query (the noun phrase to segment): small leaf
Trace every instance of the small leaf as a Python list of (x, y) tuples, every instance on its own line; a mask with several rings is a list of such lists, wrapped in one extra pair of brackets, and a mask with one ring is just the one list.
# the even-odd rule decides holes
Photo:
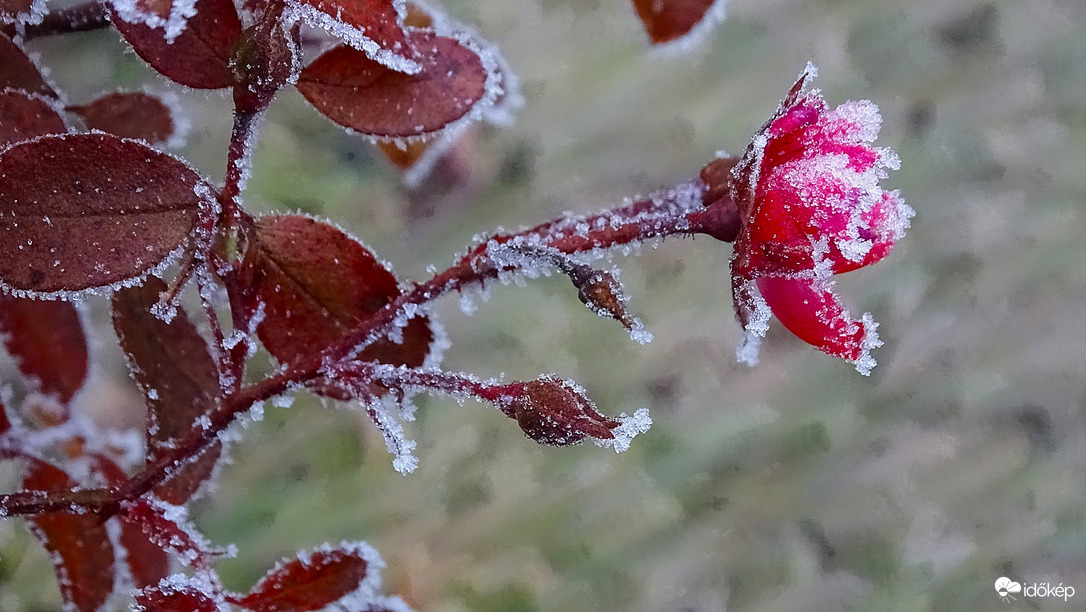
[(0, 91), (0, 150), (9, 144), (47, 134), (63, 133), (68, 131), (63, 119), (47, 98), (12, 89)]
[(19, 89), (32, 94), (38, 94), (53, 98), (57, 97), (56, 93), (45, 80), (37, 66), (15, 42), (5, 34), (0, 33), (0, 89), (10, 88)]
[(706, 20), (718, 21), (723, 18), (724, 0), (633, 0), (634, 6), (652, 43), (659, 44), (675, 41), (689, 34), (700, 24)]
[(415, 73), (420, 69), (412, 48), (414, 41), (410, 41), (401, 24), (406, 12), (402, 0), (290, 0), (287, 9), (298, 18), (315, 27), (324, 29), (375, 62), (399, 72)]
[[(151, 278), (144, 286), (127, 288), (117, 292), (113, 300), (113, 323), (122, 347), (128, 357), (134, 378), (145, 394), (148, 413), (148, 461), (154, 461), (193, 429), (196, 421), (214, 410), (220, 387), (217, 369), (204, 340), (182, 310), (168, 324), (149, 312), (167, 286), (161, 279)], [(221, 443), (216, 442), (187, 465), (178, 467), (171, 479), (154, 490), (163, 500), (176, 505), (182, 505), (211, 474), (215, 463), (221, 452)]]
[(213, 549), (189, 521), (184, 507), (169, 504), (157, 498), (144, 496), (136, 500), (122, 503), (121, 509), (125, 518), (140, 527), (151, 542), (161, 547), (175, 552), (182, 563), (199, 571), (208, 570), (216, 558), (223, 555), (224, 551)]
[[(32, 529), (52, 558), (63, 598), (65, 610), (87, 612), (98, 610), (112, 594), (114, 579), (114, 551), (104, 523), (95, 515), (47, 513), (29, 518)], [(30, 460), (23, 486), (26, 490), (49, 491), (68, 491), (77, 485), (62, 470), (42, 461)]]
[[(302, 216), (283, 215), (264, 217), (258, 220), (238, 277), (238, 285), (259, 295), (265, 306), (265, 316), (258, 328), (258, 335), (268, 350), (281, 362), (292, 364), (333, 343), (401, 293), (396, 278), (365, 246), (336, 227)], [(362, 352), (361, 358), (396, 365), (420, 366), (425, 361), (433, 335), (427, 318), (413, 318), (405, 325), (402, 344), (386, 339), (374, 343)]]
[[(136, 588), (142, 588), (155, 585), (170, 573), (170, 559), (165, 549), (152, 542), (139, 523), (135, 522), (129, 516), (121, 514), (115, 520), (120, 520), (120, 533), (118, 543), (124, 553), (123, 557)], [(110, 487), (121, 487), (129, 478), (122, 468), (108, 456), (92, 452), (89, 457), (95, 470)]]
[(160, 145), (166, 143), (174, 133), (175, 127), (173, 118), (169, 107), (157, 97), (144, 93), (112, 93), (97, 99), (85, 105), (73, 106), (67, 109), (81, 117), (88, 128), (100, 130), (122, 137), (142, 139), (152, 144)]
[[(199, 89), (217, 89), (231, 86), (235, 80), (229, 65), (233, 46), (241, 32), (241, 23), (232, 0), (197, 0), (191, 8), (194, 13), (186, 19), (181, 31), (170, 31), (165, 27), (152, 27), (132, 13), (119, 10), (122, 5), (149, 11), (150, 7), (142, 2), (126, 0), (108, 3), (112, 22), (131, 45), (137, 54), (161, 74), (180, 84)], [(183, 3), (161, 0), (154, 4), (154, 14), (165, 22), (170, 20), (174, 8)], [(175, 33), (175, 37), (168, 41), (168, 33)]]
[(319, 610), (349, 595), (357, 594), (367, 599), (372, 596), (379, 583), (377, 571), (384, 565), (376, 551), (366, 543), (344, 543), (334, 548), (327, 544), (309, 553), (302, 552), (294, 559), (285, 559), (255, 585), (249, 595), (238, 601), (238, 605), (256, 612), (275, 612)]
[(363, 53), (346, 46), (335, 47), (319, 57), (302, 71), (297, 86), (300, 92), (322, 113), (337, 123), (367, 135), (389, 138), (415, 137), (436, 132), (469, 115), (474, 109), (493, 104), (500, 90), (493, 85), (498, 77), (490, 78), (492, 71), (476, 51), (454, 38), (442, 36), (423, 30), (412, 30), (409, 35), (410, 41), (419, 51), (420, 72), (412, 75), (395, 72), (365, 57)]
[(84, 383), (88, 368), (87, 344), (79, 314), (72, 304), (64, 302), (47, 302), (23, 299), (0, 295), (0, 329), (6, 349), (15, 357), (21, 372), (28, 377), (36, 379), (43, 393), (55, 396), (62, 404), (67, 404)]
[(205, 577), (189, 577), (181, 574), (177, 574), (163, 579), (156, 586), (143, 589), (135, 594), (135, 609), (139, 611), (154, 612), (217, 612), (225, 608), (220, 597), (215, 594), (212, 586)]
[(0, 154), (0, 215), (4, 220), (0, 235), (0, 286), (36, 297), (66, 297), (65, 293), (130, 282), (153, 271), (178, 252), (193, 231), (202, 208), (210, 206), (210, 189), (184, 162), (139, 143), (104, 133), (47, 136), (15, 145)]

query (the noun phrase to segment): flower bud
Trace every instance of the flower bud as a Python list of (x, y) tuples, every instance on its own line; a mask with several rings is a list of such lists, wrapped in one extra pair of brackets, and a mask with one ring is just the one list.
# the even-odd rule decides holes
[(542, 444), (557, 446), (575, 445), (586, 437), (606, 440), (614, 438), (613, 429), (619, 426), (621, 422), (602, 416), (578, 386), (568, 381), (545, 376), (535, 381), (512, 383), (497, 400), (498, 406), (509, 416), (516, 419), (521, 428), (528, 437)]
[(281, 19), (282, 7), (280, 3), (277, 11), (267, 10), (257, 23), (243, 31), (235, 44), (231, 60), (231, 68), (235, 76), (234, 99), (239, 112), (258, 112), (264, 109), (278, 91), (296, 79), (300, 52), (298, 45), (298, 26), (285, 26)]

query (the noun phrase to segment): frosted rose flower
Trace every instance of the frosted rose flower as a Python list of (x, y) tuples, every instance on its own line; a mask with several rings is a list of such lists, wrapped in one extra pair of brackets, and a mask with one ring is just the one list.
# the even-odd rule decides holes
[(869, 313), (854, 318), (837, 297), (832, 276), (875, 263), (887, 255), (904, 233), (914, 213), (894, 191), (886, 192), (878, 185), (888, 169), (898, 169), (900, 160), (892, 150), (870, 146), (879, 133), (881, 121), (877, 106), (868, 100), (849, 101), (830, 111), (818, 90), (805, 92), (806, 85), (818, 72), (810, 63), (767, 123), (756, 135), (733, 170), (729, 186), (742, 223), (731, 262), (733, 297), (737, 315), (746, 330), (746, 341), (736, 354), (741, 362), (754, 364), (757, 358), (758, 347), (767, 330), (770, 312), (795, 335), (821, 350), (854, 363), (858, 371), (867, 376), (875, 363), (869, 351), (882, 344), (876, 332), (877, 325)]

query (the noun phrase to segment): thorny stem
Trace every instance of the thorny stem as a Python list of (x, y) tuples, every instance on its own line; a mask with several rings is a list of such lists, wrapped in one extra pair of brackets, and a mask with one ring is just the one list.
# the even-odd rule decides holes
[[(109, 27), (111, 21), (103, 3), (92, 1), (51, 12), (46, 14), (40, 23), (33, 25), (26, 25), (23, 35), (24, 39), (28, 40), (55, 35), (96, 30)], [(10, 35), (15, 32), (15, 27), (5, 27), (4, 32)]]
[[(116, 490), (88, 489), (59, 493), (21, 492), (0, 496), (0, 515), (27, 515), (57, 511), (98, 513), (107, 517), (116, 512), (121, 502), (138, 498), (166, 480), (175, 464), (196, 455), (217, 439), (218, 435), (253, 406), (333, 372), (337, 367), (348, 367), (357, 353), (389, 332), (406, 304), (425, 305), (450, 292), (459, 291), (496, 278), (514, 268), (502, 269), (489, 258), (489, 246), (522, 239), (537, 247), (554, 249), (570, 255), (674, 235), (706, 234), (725, 241), (733, 241), (738, 230), (738, 219), (734, 203), (725, 196), (705, 205), (691, 205), (688, 200), (691, 187), (707, 195), (714, 189), (699, 179), (680, 186), (656, 198), (641, 200), (585, 218), (562, 218), (513, 234), (499, 235), (467, 252), (457, 263), (397, 297), (330, 346), (286, 370), (261, 381), (227, 394), (210, 416), (206, 427), (196, 428)], [(460, 392), (491, 400), (493, 393), (466, 379), (451, 379), (435, 372), (402, 373), (404, 383)], [(228, 179), (221, 198), (225, 208), (237, 179)], [(248, 124), (242, 123), (230, 145), (241, 142), (240, 135), (248, 132)]]

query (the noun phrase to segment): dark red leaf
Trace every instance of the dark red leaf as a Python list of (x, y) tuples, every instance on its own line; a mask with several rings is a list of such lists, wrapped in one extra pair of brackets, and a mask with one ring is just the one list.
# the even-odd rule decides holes
[(421, 72), (413, 75), (395, 72), (367, 58), (360, 52), (346, 46), (340, 46), (327, 51), (302, 71), (297, 88), (317, 109), (335, 122), (364, 134), (382, 137), (409, 137), (433, 133), (466, 116), (479, 104), (491, 105), (498, 92), (488, 82), (490, 72), (476, 52), (456, 39), (437, 35), (424, 29), (409, 32), (410, 41), (419, 51), (418, 59), (422, 66)]
[(376, 552), (365, 543), (345, 543), (336, 548), (326, 545), (310, 553), (300, 553), (297, 558), (283, 560), (254, 586), (251, 593), (237, 603), (241, 606), (256, 612), (278, 612), (319, 610), (366, 585), (371, 589), (377, 586), (372, 564), (380, 566), (382, 562)]
[(148, 612), (217, 612), (222, 609), (220, 605), (220, 599), (213, 594), (209, 585), (200, 583), (197, 579), (188, 578), (183, 576), (176, 576), (164, 580), (154, 587), (145, 589), (137, 593), (135, 597), (136, 609)]
[(0, 92), (0, 149), (9, 144), (46, 134), (67, 132), (67, 128), (61, 116), (48, 100), (37, 95), (31, 95), (19, 90), (9, 89)]
[(293, 4), (293, 12), (310, 24), (324, 29), (378, 63), (401, 72), (417, 72), (418, 64), (412, 48), (416, 41), (411, 40), (401, 25), (403, 20), (396, 6), (397, 0), (297, 0)]
[(669, 42), (683, 37), (706, 18), (720, 19), (714, 15), (707, 15), (711, 9), (722, 13), (723, 9), (720, 5), (722, 0), (633, 0), (634, 6), (652, 43), (657, 44)]
[[(204, 340), (182, 310), (168, 324), (150, 312), (167, 286), (161, 279), (150, 278), (144, 286), (121, 289), (113, 298), (113, 323), (123, 349), (127, 355), (135, 378), (145, 395), (148, 413), (148, 460), (153, 461), (195, 427), (195, 421), (213, 411), (220, 388), (217, 368)], [(190, 463), (178, 469), (171, 479), (155, 490), (162, 499), (176, 505), (183, 504), (210, 475), (221, 450), (221, 445), (216, 443)]]
[(167, 27), (150, 27), (147, 23), (155, 18), (140, 17), (139, 13), (151, 15), (165, 22), (172, 21), (171, 11), (175, 11), (179, 2), (167, 0), (127, 0), (124, 5), (133, 5), (137, 12), (119, 11), (117, 2), (109, 3), (111, 20), (138, 55), (157, 71), (173, 81), (193, 88), (214, 89), (232, 86), (234, 79), (230, 66), (232, 48), (241, 31), (241, 23), (232, 0), (196, 0), (194, 7), (195, 13), (171, 42), (167, 37)]
[(54, 98), (58, 95), (45, 80), (38, 68), (29, 58), (23, 50), (5, 34), (0, 33), (0, 89), (10, 88), (19, 89), (29, 93), (43, 95)]
[(88, 366), (87, 344), (79, 314), (72, 304), (64, 302), (51, 302), (22, 299), (0, 294), (0, 328), (6, 349), (16, 358), (21, 373), (38, 381), (42, 392), (54, 396), (63, 404), (67, 404), (84, 383)]
[[(169, 574), (170, 561), (165, 549), (152, 541), (138, 522), (134, 521), (127, 515), (121, 514), (118, 518), (121, 527), (119, 539), (119, 544), (125, 552), (124, 557), (136, 588), (142, 588), (155, 585)], [(105, 479), (107, 485), (117, 487), (123, 485), (127, 479), (127, 475), (120, 466), (110, 458), (100, 454), (90, 454), (95, 470)]]
[(5, 219), (0, 234), (0, 284), (15, 290), (43, 294), (73, 291), (122, 283), (148, 274), (186, 243), (210, 197), (209, 187), (183, 162), (141, 144), (105, 133), (48, 136), (15, 145), (0, 154), (0, 215)]
[[(257, 332), (266, 347), (280, 362), (293, 363), (331, 344), (400, 294), (397, 280), (373, 254), (355, 239), (334, 226), (302, 216), (283, 215), (264, 217), (258, 220), (238, 277), (238, 285), (255, 293), (264, 301), (265, 316)], [(395, 365), (420, 366), (425, 361), (433, 335), (427, 318), (413, 318), (403, 330), (403, 342), (398, 344), (389, 339), (378, 341), (362, 352), (362, 358)]]
[[(113, 591), (114, 573), (114, 552), (104, 523), (96, 515), (45, 513), (29, 519), (33, 530), (52, 558), (63, 598), (67, 607), (82, 612), (98, 611)], [(62, 470), (42, 461), (30, 460), (23, 486), (26, 490), (49, 491), (68, 491), (76, 485)]]
[(183, 507), (164, 504), (162, 500), (144, 497), (130, 502), (125, 502), (122, 506), (123, 516), (133, 524), (138, 525), (151, 542), (165, 549), (175, 551), (184, 563), (199, 570), (206, 570), (214, 560), (222, 551), (212, 549), (204, 539), (189, 522)]
[(114, 93), (104, 96), (85, 105), (73, 106), (68, 109), (82, 118), (88, 128), (101, 130), (118, 136), (142, 139), (153, 144), (165, 144), (173, 134), (175, 127), (170, 108), (162, 100), (149, 94), (138, 93)]

